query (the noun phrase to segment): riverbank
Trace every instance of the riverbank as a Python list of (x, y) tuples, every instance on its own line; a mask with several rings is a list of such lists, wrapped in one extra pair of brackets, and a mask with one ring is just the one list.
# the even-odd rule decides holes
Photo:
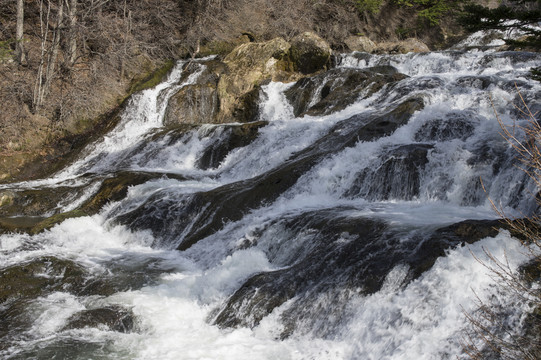
[[(381, 2), (379, 11), (362, 10), (355, 1), (298, 1), (293, 3), (274, 0), (254, 3), (245, 1), (215, 4), (210, 2), (156, 2), (156, 7), (144, 7), (137, 3), (99, 5), (95, 9), (79, 3), (74, 24), (61, 17), (60, 8), (53, 3), (50, 8), (49, 29), (40, 35), (40, 10), (34, 2), (26, 5), (24, 36), (25, 62), (17, 65), (9, 48), (15, 27), (15, 5), (7, 2), (0, 12), (2, 21), (0, 44), (8, 46), (0, 58), (0, 96), (4, 107), (0, 115), (0, 182), (40, 178), (59, 168), (81, 145), (115, 123), (114, 115), (130, 95), (149, 75), (164, 67), (169, 59), (191, 58), (215, 54), (223, 58), (239, 45), (250, 42), (264, 42), (279, 37), (288, 41), (308, 30), (325, 40), (334, 53), (358, 51), (394, 53), (440, 49), (450, 45), (464, 34), (448, 13), (437, 24), (430, 24), (419, 20), (419, 8), (399, 6), (392, 2)], [(67, 47), (74, 40), (77, 55), (72, 59)], [(51, 57), (56, 50), (53, 38), (57, 34), (60, 39), (56, 57)], [(54, 29), (59, 23), (67, 27), (61, 33)], [(397, 40), (414, 39), (405, 45), (397, 45)], [(35, 94), (43, 94), (43, 99), (39, 102)], [(375, 43), (381, 43), (377, 51)]]

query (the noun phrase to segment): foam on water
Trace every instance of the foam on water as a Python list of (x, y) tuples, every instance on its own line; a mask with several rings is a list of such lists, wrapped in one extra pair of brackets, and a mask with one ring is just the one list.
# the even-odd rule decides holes
[(77, 162), (58, 175), (60, 178), (83, 172), (101, 172), (109, 169), (123, 160), (122, 153), (127, 149), (133, 146), (152, 130), (162, 125), (163, 117), (169, 98), (182, 87), (193, 83), (204, 69), (202, 65), (199, 70), (190, 75), (186, 81), (181, 84), (176, 85), (182, 73), (185, 62), (180, 61), (173, 68), (165, 81), (154, 87), (133, 95), (121, 116), (120, 122), (113, 131), (104, 137), (102, 141), (92, 145), (83, 159)]
[[(461, 356), (460, 333), (469, 325), (462, 312), (472, 312), (477, 308), (471, 291), (482, 297), (495, 294), (493, 280), (486, 268), (472, 256), (471, 252), (485, 262), (484, 248), (502, 260), (505, 255), (512, 269), (526, 259), (523, 249), (505, 233), (493, 239), (486, 239), (474, 245), (449, 251), (447, 257), (438, 259), (435, 265), (419, 279), (405, 286), (403, 282), (407, 268), (397, 267), (389, 274), (381, 291), (371, 296), (354, 296), (347, 306), (348, 322), (332, 339), (320, 339), (305, 335), (295, 336), (283, 341), (277, 339), (281, 326), (279, 314), (288, 304), (277, 309), (257, 327), (226, 330), (207, 324), (211, 309), (233, 290), (233, 285), (250, 273), (268, 269), (269, 265), (263, 254), (256, 251), (241, 251), (229, 257), (212, 269), (171, 273), (163, 276), (159, 285), (113, 295), (106, 302), (130, 307), (137, 317), (137, 332), (129, 334), (106, 333), (100, 336), (113, 341), (114, 355), (129, 351), (127, 358), (142, 359), (309, 359), (437, 359)], [(40, 301), (33, 310), (36, 320), (31, 333), (45, 343), (61, 336), (95, 337), (97, 332), (59, 332), (69, 316), (85, 308), (88, 301), (63, 293), (55, 293)], [(514, 300), (509, 294), (497, 293), (503, 305)], [(524, 305), (514, 304), (517, 311)]]
[[(453, 358), (461, 355), (461, 331), (470, 324), (465, 321), (464, 312), (472, 314), (478, 305), (471, 295), (472, 291), (482, 298), (489, 296), (499, 296), (504, 305), (515, 306), (520, 314), (520, 307), (526, 308), (527, 304), (513, 304), (513, 297), (509, 294), (494, 292), (494, 283), (490, 273), (484, 265), (472, 257), (472, 253), (482, 261), (489, 263), (483, 249), (487, 250), (499, 259), (506, 257), (513, 269), (527, 258), (517, 242), (510, 239), (509, 234), (502, 233), (494, 239), (487, 239), (468, 247), (463, 247), (449, 252), (447, 257), (438, 259), (433, 268), (417, 280), (402, 289), (399, 284), (387, 286), (385, 290), (352, 304), (353, 317), (342, 335), (351, 337), (353, 346), (351, 358), (382, 359), (430, 359)], [(394, 279), (387, 278), (388, 283)]]
[[(296, 330), (281, 340), (285, 325), (283, 315), (293, 308), (301, 295), (288, 299), (252, 327), (224, 328), (212, 324), (217, 312), (246, 281), (256, 274), (273, 274), (295, 265), (298, 257), (316, 247), (312, 229), (296, 232), (281, 222), (324, 211), (340, 217), (375, 220), (400, 233), (430, 231), (468, 219), (496, 219), (478, 180), (481, 176), (490, 197), (499, 200), (511, 215), (536, 211), (528, 194), (537, 190), (512, 163), (512, 150), (498, 134), (499, 126), (493, 115), (494, 107), (506, 125), (517, 121), (510, 107), (516, 94), (511, 82), (518, 78), (525, 97), (535, 98), (541, 87), (524, 77), (528, 69), (540, 59), (538, 55), (511, 57), (494, 52), (448, 52), (423, 54), (387, 55), (354, 54), (343, 56), (340, 66), (362, 68), (388, 63), (409, 77), (331, 115), (295, 117), (283, 93), (292, 85), (272, 82), (264, 86), (259, 120), (265, 121), (254, 141), (231, 151), (216, 168), (202, 169), (197, 165), (202, 153), (214, 143), (224, 139), (226, 127), (240, 124), (210, 125), (179, 133), (158, 133), (168, 99), (179, 88), (195, 81), (200, 72), (193, 73), (185, 83), (178, 84), (184, 62), (179, 62), (165, 82), (134, 96), (115, 131), (88, 148), (85, 156), (52, 179), (0, 187), (32, 188), (44, 185), (86, 187), (81, 196), (58, 205), (65, 211), (74, 209), (92, 196), (103, 182), (78, 175), (128, 170), (177, 175), (175, 179), (163, 175), (128, 189), (125, 199), (107, 204), (97, 215), (67, 220), (37, 235), (9, 234), (0, 235), (0, 270), (49, 256), (66, 259), (82, 266), (90, 278), (111, 278), (117, 283), (125, 275), (145, 274), (144, 281), (134, 280), (111, 295), (71, 295), (66, 288), (28, 301), (32, 327), (10, 334), (11, 346), (0, 351), (0, 355), (8, 359), (64, 344), (68, 340), (86, 344), (98, 344), (101, 349), (87, 355), (124, 359), (435, 359), (463, 357), (460, 335), (469, 326), (463, 311), (471, 313), (477, 309), (474, 293), (481, 298), (494, 297), (504, 305), (512, 304), (514, 297), (496, 287), (490, 273), (477, 259), (486, 260), (485, 248), (515, 269), (528, 258), (520, 244), (505, 231), (469, 246), (447, 249), (447, 256), (439, 257), (431, 268), (410, 282), (408, 265), (398, 264), (388, 273), (380, 290), (368, 294), (354, 287), (318, 293), (305, 318), (299, 318)], [(414, 113), (407, 123), (388, 135), (369, 141), (358, 141), (320, 157), (316, 165), (302, 174), (293, 186), (256, 209), (245, 209), (240, 219), (224, 222), (221, 228), (184, 251), (169, 250), (184, 239), (164, 245), (150, 230), (134, 231), (115, 221), (122, 215), (138, 210), (153, 197), (176, 204), (183, 195), (211, 193), (216, 189), (260, 176), (287, 162), (325, 136), (338, 125), (367, 121), (357, 114), (375, 114), (408, 98), (421, 97), (425, 108)], [(71, 316), (83, 310), (116, 304), (133, 312), (136, 325), (131, 333), (121, 334), (105, 328), (63, 329)], [(375, 175), (388, 164), (397, 177), (411, 170), (418, 176), (418, 192), (386, 191)], [(422, 167), (403, 169), (401, 147), (421, 148)], [(340, 320), (326, 318), (322, 309), (341, 307)], [(528, 304), (515, 304), (510, 321), (516, 321)], [(352, 241), (346, 231), (338, 237), (336, 246)]]

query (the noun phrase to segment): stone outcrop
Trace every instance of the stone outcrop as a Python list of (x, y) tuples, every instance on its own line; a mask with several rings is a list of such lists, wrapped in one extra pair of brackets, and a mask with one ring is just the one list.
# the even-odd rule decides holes
[(243, 122), (253, 120), (257, 112), (256, 102), (259, 96), (259, 90), (262, 83), (267, 80), (284, 81), (291, 81), (297, 78), (292, 72), (293, 69), (288, 56), (291, 45), (282, 38), (276, 38), (270, 41), (262, 43), (247, 43), (239, 46), (224, 58), (224, 62), (227, 66), (228, 72), (220, 77), (218, 84), (219, 110), (217, 122), (221, 123), (235, 121)]
[[(288, 41), (280, 37), (264, 42), (248, 42), (240, 44), (221, 60), (212, 60), (201, 63), (191, 62), (185, 66), (184, 77), (200, 72), (195, 83), (183, 87), (170, 99), (166, 110), (164, 123), (168, 125), (209, 123), (216, 124), (257, 121), (258, 115), (258, 102), (262, 85), (269, 81), (299, 82), (286, 93), (294, 105), (296, 117), (303, 114), (317, 115), (326, 114), (343, 109), (361, 96), (366, 97), (381, 89), (385, 84), (403, 79), (404, 75), (397, 73), (396, 69), (383, 68), (366, 70), (342, 69), (334, 69), (335, 74), (317, 75), (330, 67), (332, 51), (328, 43), (314, 33), (305, 32)], [(351, 50), (375, 53), (400, 53), (429, 51), (428, 47), (419, 40), (411, 39), (397, 42), (376, 44), (365, 36), (349, 36), (345, 41)], [(315, 96), (319, 96), (319, 100), (315, 101)]]
[[(225, 123), (234, 122), (249, 122), (257, 119), (258, 109), (257, 103), (259, 98), (261, 85), (268, 81), (280, 81), (285, 82), (296, 81), (305, 76), (328, 68), (330, 61), (331, 51), (330, 47), (323, 39), (312, 33), (303, 33), (289, 42), (282, 38), (276, 38), (266, 42), (252, 42), (241, 44), (234, 49), (221, 61), (210, 61), (205, 63), (206, 67), (199, 76), (195, 84), (189, 85), (182, 88), (170, 99), (165, 116), (165, 125), (177, 124)], [(184, 69), (191, 74), (198, 69)], [(189, 64), (193, 67), (200, 66), (196, 64)]]

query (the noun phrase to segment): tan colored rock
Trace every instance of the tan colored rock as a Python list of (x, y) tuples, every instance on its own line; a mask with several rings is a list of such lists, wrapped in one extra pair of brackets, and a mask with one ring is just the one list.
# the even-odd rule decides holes
[(230, 54), (225, 57), (224, 62), (229, 67), (229, 77), (239, 80), (238, 84), (229, 84), (236, 87), (240, 93), (244, 93), (253, 89), (253, 84), (259, 82), (264, 78), (270, 78), (274, 81), (276, 77), (288, 76), (291, 74), (280, 74), (283, 72), (292, 71), (291, 66), (287, 58), (291, 45), (282, 38), (276, 38), (270, 41), (259, 43), (249, 43), (243, 44), (235, 48)]
[(343, 41), (346, 45), (351, 51), (355, 51), (371, 53), (375, 50), (377, 45), (371, 40), (366, 36), (349, 36)]
[(426, 44), (419, 40), (414, 38), (410, 38), (401, 41), (393, 42), (383, 42), (378, 44), (375, 50), (376, 53), (404, 54), (412, 52), (418, 53), (421, 52), (429, 52), (430, 50)]
[(182, 88), (170, 99), (165, 116), (165, 124), (187, 123), (191, 124), (212, 123), (247, 122), (256, 120), (258, 111), (258, 101), (261, 85), (267, 81), (280, 81), (285, 82), (296, 81), (306, 75), (326, 69), (330, 59), (331, 51), (330, 46), (318, 36), (312, 33), (304, 33), (292, 39), (291, 44), (282, 38), (276, 38), (266, 42), (253, 42), (241, 44), (232, 50), (224, 59), (221, 68), (214, 63), (213, 67), (216, 71), (206, 70), (200, 75), (196, 83)]
[(218, 83), (219, 112), (217, 121), (220, 123), (234, 121), (244, 122), (253, 120), (258, 109), (255, 108), (260, 86), (265, 80), (282, 81), (294, 81), (301, 77), (297, 74), (293, 73), (294, 67), (289, 57), (291, 45), (281, 37), (266, 42), (241, 44), (225, 57), (224, 62), (229, 69), (228, 73), (222, 75)]

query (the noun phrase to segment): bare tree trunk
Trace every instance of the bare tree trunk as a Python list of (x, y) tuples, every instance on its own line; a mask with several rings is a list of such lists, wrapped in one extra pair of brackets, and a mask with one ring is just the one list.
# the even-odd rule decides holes
[(42, 94), (41, 98), (44, 99), (47, 95), (52, 83), (55, 74), (55, 70), (60, 44), (61, 33), (63, 24), (63, 10), (64, 0), (59, 0), (59, 4), (57, 16), (57, 20), (55, 29), (53, 33), (53, 37), (51, 47), (49, 51), (48, 50), (49, 55), (47, 61), (47, 67), (45, 75), (45, 83), (42, 89)]
[(69, 60), (70, 66), (74, 64), (77, 58), (77, 32), (76, 28), (77, 24), (77, 0), (70, 0), (69, 7), (69, 43), (68, 47), (69, 55)]
[(40, 32), (41, 38), (40, 57), (40, 61), (36, 78), (36, 83), (34, 89), (33, 103), (33, 107), (34, 111), (38, 110), (43, 100), (43, 70), (45, 63), (45, 58), (47, 47), (46, 48), (48, 34), (50, 11), (50, 2), (48, 2), (47, 9), (46, 21), (44, 24), (43, 13), (43, 0), (40, 0), (40, 6), (39, 10), (40, 18)]
[(72, 65), (74, 64), (77, 58), (77, 32), (76, 28), (77, 22), (77, 0), (70, 0), (69, 8), (70, 32), (69, 37), (70, 35), (69, 42), (69, 64)]
[(125, 30), (124, 41), (123, 52), (121, 60), (120, 75), (120, 80), (121, 82), (124, 78), (125, 74), (125, 60), (127, 56), (127, 49), (129, 38), (131, 34), (131, 10), (127, 10), (127, 4), (126, 0), (124, 0), (124, 14)]
[(16, 31), (16, 58), (19, 64), (22, 64), (26, 62), (26, 56), (24, 50), (23, 42), (24, 28), (24, 0), (17, 0), (17, 8)]

